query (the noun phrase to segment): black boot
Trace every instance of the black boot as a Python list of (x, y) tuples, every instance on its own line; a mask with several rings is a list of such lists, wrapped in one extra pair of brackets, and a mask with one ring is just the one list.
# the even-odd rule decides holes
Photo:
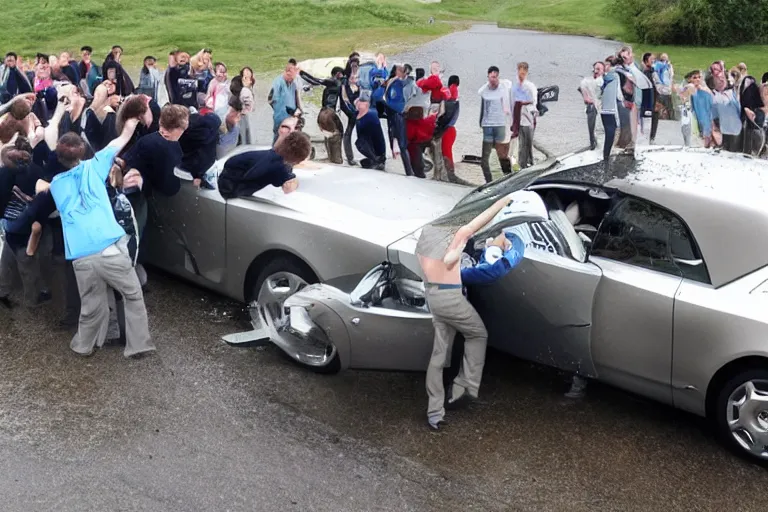
[(506, 175), (508, 175), (512, 173), (512, 164), (510, 159), (506, 158), (507, 159), (503, 159), (499, 158), (500, 163), (502, 172)]
[(491, 172), (489, 163), (490, 155), (494, 147), (494, 143), (483, 142), (482, 148), (481, 165), (482, 170), (484, 178), (487, 184), (494, 180)]
[(444, 165), (446, 172), (447, 180), (452, 183), (467, 186), (472, 186), (472, 184), (461, 178), (456, 175), (454, 165), (447, 157), (443, 157)]

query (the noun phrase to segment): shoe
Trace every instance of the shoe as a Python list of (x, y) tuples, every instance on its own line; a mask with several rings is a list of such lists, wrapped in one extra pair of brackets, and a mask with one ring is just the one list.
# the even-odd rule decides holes
[(385, 164), (383, 163), (378, 163), (373, 166), (372, 169), (381, 171), (385, 171)]
[(9, 309), (9, 310), (14, 308), (14, 305), (10, 298), (6, 296), (7, 297), (0, 297), (0, 305), (1, 305), (7, 309)]
[(73, 352), (75, 355), (83, 358), (87, 358), (92, 356), (95, 352), (95, 349), (91, 349), (90, 351), (86, 353), (82, 353), (74, 351)]
[(442, 431), (447, 427), (448, 423), (445, 419), (439, 419), (435, 421), (428, 419), (427, 424), (430, 430), (434, 432), (438, 432)]
[(445, 405), (446, 410), (455, 410), (462, 409), (466, 408), (477, 400), (477, 398), (472, 396), (469, 392), (465, 391), (457, 398), (449, 397)]
[(349, 166), (357, 166), (358, 164), (358, 162), (353, 159), (354, 160), (350, 160), (347, 162)]
[(127, 357), (134, 360), (140, 360), (150, 356), (155, 353), (155, 349), (152, 349), (133, 354)]
[(575, 374), (572, 378), (571, 388), (569, 390), (565, 395), (566, 398), (575, 399), (579, 399), (585, 397), (585, 392), (587, 385), (587, 380)]

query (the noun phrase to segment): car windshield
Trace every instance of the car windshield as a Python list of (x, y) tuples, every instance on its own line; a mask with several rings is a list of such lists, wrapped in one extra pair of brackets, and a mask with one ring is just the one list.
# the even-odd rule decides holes
[[(454, 232), (473, 219), (500, 198), (513, 192), (523, 189), (557, 164), (558, 160), (551, 159), (516, 173), (508, 175), (478, 187), (471, 191), (454, 206), (452, 210), (428, 224), (432, 226), (439, 226)], [(388, 254), (391, 261), (393, 257), (393, 247), (402, 248), (406, 245), (415, 244), (422, 229), (421, 227), (388, 247)]]

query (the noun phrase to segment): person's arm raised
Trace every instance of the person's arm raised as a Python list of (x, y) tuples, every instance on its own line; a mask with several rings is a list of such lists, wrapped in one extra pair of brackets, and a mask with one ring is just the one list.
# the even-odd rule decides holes
[(504, 196), (468, 223), (460, 228), (455, 235), (447, 251), (443, 261), (451, 269), (460, 261), (462, 252), (468, 240), (478, 231), (491, 222), (499, 211), (510, 202), (509, 196)]
[(127, 145), (139, 123), (139, 118), (132, 118), (125, 121), (121, 134), (110, 142), (106, 147), (112, 148), (116, 148), (118, 153)]

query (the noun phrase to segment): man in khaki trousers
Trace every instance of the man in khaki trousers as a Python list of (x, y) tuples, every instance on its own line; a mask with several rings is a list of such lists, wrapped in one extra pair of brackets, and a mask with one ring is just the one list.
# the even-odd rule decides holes
[(425, 279), (426, 297), (432, 315), (435, 332), (433, 351), (427, 372), (426, 385), (429, 400), (427, 416), (429, 428), (438, 432), (445, 424), (445, 395), (442, 376), (456, 331), (461, 332), (465, 338), (464, 355), (460, 371), (453, 384), (448, 404), (457, 406), (477, 398), (484, 365), (487, 340), (487, 332), (482, 320), (477, 312), (464, 296), (461, 278), (460, 259), (467, 241), (494, 218), (501, 209), (510, 202), (510, 197), (504, 196), (470, 222), (456, 231), (449, 226), (429, 225), (422, 229), (416, 250)]

